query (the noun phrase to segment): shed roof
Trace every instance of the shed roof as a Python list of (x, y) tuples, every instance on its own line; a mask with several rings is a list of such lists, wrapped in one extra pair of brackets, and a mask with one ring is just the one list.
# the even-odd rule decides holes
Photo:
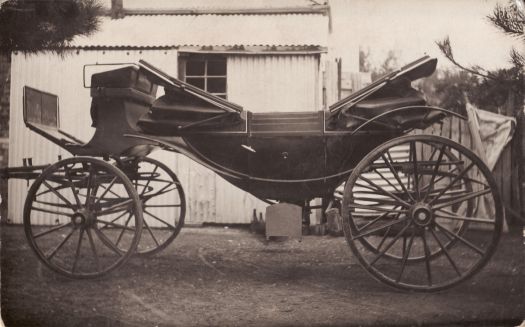
[(88, 48), (161, 48), (189, 46), (223, 47), (244, 46), (271, 46), (304, 47), (312, 46), (326, 47), (329, 31), (329, 17), (321, 14), (283, 14), (261, 15), (221, 15), (207, 14), (205, 15), (138, 15), (126, 16), (121, 19), (102, 18), (100, 30), (89, 37), (76, 37), (71, 44), (73, 47)]

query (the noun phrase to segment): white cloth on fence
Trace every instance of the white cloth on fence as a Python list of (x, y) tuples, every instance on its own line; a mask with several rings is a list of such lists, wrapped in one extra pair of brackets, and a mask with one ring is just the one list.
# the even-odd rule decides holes
[(502, 115), (480, 109), (469, 103), (467, 103), (467, 112), (471, 111), (474, 113), (477, 121), (478, 132), (482, 142), (483, 150), (481, 156), (491, 171), (493, 170), (505, 146), (511, 141), (516, 125), (516, 119), (512, 117)]
[[(466, 109), (469, 121), (469, 125), (472, 138), (472, 143), (475, 151), (478, 155), (485, 163), (492, 172), (506, 145), (511, 141), (516, 124), (515, 118), (506, 116), (491, 112), (479, 109), (467, 102)], [(476, 214), (481, 217), (490, 218), (494, 217), (494, 203), (490, 197), (484, 196), (478, 204), (476, 210)], [(508, 230), (505, 219), (504, 221), (504, 231)]]

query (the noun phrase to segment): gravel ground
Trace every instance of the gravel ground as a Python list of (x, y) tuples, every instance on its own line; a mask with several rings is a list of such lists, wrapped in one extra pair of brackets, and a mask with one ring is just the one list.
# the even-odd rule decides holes
[(376, 281), (361, 268), (342, 237), (320, 236), (305, 236), (301, 242), (294, 240), (265, 242), (263, 237), (243, 229), (209, 227), (184, 229), (174, 243), (161, 253), (151, 258), (133, 258), (123, 267), (103, 278), (96, 280), (69, 280), (56, 275), (41, 264), (28, 246), (21, 226), (2, 226), (1, 233), (1, 302), (2, 316), (6, 326), (254, 326), (444, 325), (459, 325), (516, 326), (525, 316), (525, 253), (521, 233), (505, 234), (496, 253), (488, 265), (472, 279), (450, 290), (432, 294), (413, 293), (394, 290)]

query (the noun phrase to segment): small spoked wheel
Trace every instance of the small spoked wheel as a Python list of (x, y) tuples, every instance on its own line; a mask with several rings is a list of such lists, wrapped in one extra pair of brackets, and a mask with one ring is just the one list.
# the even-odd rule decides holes
[(185, 213), (186, 205), (184, 192), (180, 182), (175, 174), (164, 164), (156, 160), (146, 157), (142, 158), (126, 160), (126, 162), (131, 165), (133, 171), (128, 175), (138, 193), (143, 209), (143, 233), (139, 244), (136, 253), (140, 255), (150, 255), (155, 254), (166, 248), (177, 236), (184, 224)]
[(133, 185), (124, 173), (113, 165), (95, 158), (74, 157), (60, 161), (46, 168), (29, 189), (24, 208), (24, 225), (25, 233), (30, 245), (40, 260), (48, 267), (56, 272), (71, 278), (92, 278), (99, 277), (124, 264), (134, 252), (139, 242), (142, 229), (142, 208), (138, 195)]
[(391, 286), (407, 290), (426, 291), (437, 291), (454, 286), (472, 276), (484, 266), (493, 254), (499, 240), (503, 223), (503, 209), (495, 182), (488, 168), (472, 151), (457, 143), (441, 137), (429, 135), (415, 135), (396, 138), (381, 145), (369, 153), (355, 168), (345, 186), (342, 206), (343, 222), (346, 240), (364, 268), (376, 278)]

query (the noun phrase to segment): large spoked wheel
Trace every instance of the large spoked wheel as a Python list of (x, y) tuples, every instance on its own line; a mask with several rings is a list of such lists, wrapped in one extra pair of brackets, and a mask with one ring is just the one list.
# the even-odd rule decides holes
[(130, 159), (127, 163), (132, 165), (133, 172), (128, 175), (137, 191), (143, 207), (143, 218), (144, 230), (139, 244), (136, 253), (140, 255), (150, 255), (155, 254), (163, 250), (176, 238), (184, 224), (185, 213), (186, 209), (185, 198), (184, 192), (180, 182), (175, 174), (164, 164), (156, 160), (146, 157), (142, 158)]
[(125, 263), (134, 252), (139, 242), (142, 229), (142, 208), (138, 195), (133, 185), (124, 173), (114, 166), (104, 161), (92, 158), (75, 157), (63, 160), (46, 168), (29, 189), (24, 208), (24, 225), (25, 233), (30, 245), (40, 260), (48, 267), (56, 272), (71, 278), (92, 278), (99, 277), (115, 269)]
[(352, 250), (366, 270), (379, 280), (391, 286), (407, 290), (436, 291), (451, 287), (471, 277), (485, 265), (493, 253), (499, 240), (503, 223), (503, 209), (494, 179), (485, 164), (469, 149), (448, 139), (430, 135), (414, 135), (397, 138), (379, 146), (367, 155), (355, 168), (345, 186), (342, 208), (345, 236)]

